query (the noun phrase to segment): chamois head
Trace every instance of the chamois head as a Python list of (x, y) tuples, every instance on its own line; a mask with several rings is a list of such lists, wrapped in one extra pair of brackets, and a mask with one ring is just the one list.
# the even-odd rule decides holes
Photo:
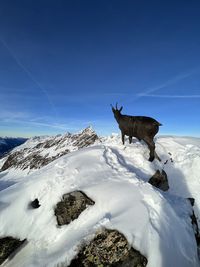
[(116, 102), (116, 107), (115, 108), (111, 105), (114, 116), (116, 120), (119, 119), (120, 115), (121, 117), (121, 112), (123, 108), (122, 105), (120, 109), (118, 109), (117, 104)]

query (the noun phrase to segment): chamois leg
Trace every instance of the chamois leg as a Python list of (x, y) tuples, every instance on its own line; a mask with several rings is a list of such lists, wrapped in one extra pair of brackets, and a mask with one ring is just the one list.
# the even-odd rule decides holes
[(129, 136), (129, 144), (133, 143), (132, 142), (132, 136)]
[(161, 160), (160, 158), (157, 154), (155, 150), (155, 152), (155, 158), (157, 158), (160, 162)]
[(125, 135), (122, 133), (121, 132), (122, 142), (124, 146), (125, 140), (124, 142), (125, 138)]
[(150, 155), (149, 160), (151, 162), (154, 160), (155, 156), (155, 145), (154, 141), (147, 137), (143, 139), (146, 143), (148, 146), (150, 151)]

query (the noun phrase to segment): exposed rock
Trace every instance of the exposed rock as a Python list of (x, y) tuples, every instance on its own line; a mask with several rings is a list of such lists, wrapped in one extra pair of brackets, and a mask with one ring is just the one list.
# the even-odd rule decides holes
[(166, 165), (168, 161), (167, 159), (164, 163), (164, 165)]
[(99, 139), (96, 133), (89, 127), (81, 132), (76, 134), (72, 134), (68, 133), (64, 135), (59, 135), (51, 137), (35, 137), (28, 140), (25, 144), (26, 147), (23, 146), (20, 150), (20, 146), (16, 151), (11, 151), (8, 155), (0, 171), (4, 171), (12, 167), (17, 168), (24, 170), (28, 168), (32, 170), (34, 169), (38, 169), (48, 164), (54, 160), (72, 151), (75, 151), (81, 148), (94, 144), (95, 141)]
[(167, 191), (169, 188), (169, 186), (166, 172), (163, 169), (161, 173), (160, 170), (157, 170), (155, 174), (150, 178), (148, 182), (152, 185), (164, 191)]
[(25, 242), (25, 240), (21, 241), (12, 237), (3, 237), (5, 238), (0, 238), (0, 265), (13, 253)]
[(71, 261), (70, 267), (130, 267), (143, 267), (147, 265), (147, 259), (136, 250), (129, 245), (126, 239), (123, 234), (119, 233), (117, 230), (113, 230), (103, 229), (97, 233), (92, 241), (88, 244), (82, 247), (76, 258)]
[(36, 152), (34, 152), (29, 155), (25, 157), (24, 156), (24, 151), (17, 151), (8, 156), (7, 160), (6, 160), (1, 169), (1, 171), (3, 171), (11, 167), (16, 167), (24, 170), (25, 169), (29, 167), (31, 169), (37, 169), (41, 167), (42, 166), (46, 165), (51, 162), (54, 158), (47, 158), (43, 157), (39, 154)]
[(30, 202), (29, 204), (29, 208), (37, 209), (38, 208), (42, 205), (39, 204), (39, 200), (36, 198), (35, 200)]
[(90, 205), (94, 205), (95, 202), (89, 198), (86, 194), (80, 191), (76, 191), (66, 194), (64, 194), (63, 197), (62, 201), (58, 202), (54, 211), (55, 211), (55, 215), (57, 218), (57, 222), (59, 226), (63, 225), (68, 224), (72, 221), (78, 218), (79, 215)]
[(16, 162), (22, 158), (22, 152), (17, 152), (19, 151), (15, 152), (9, 155), (7, 159), (3, 165), (1, 169), (1, 171), (3, 171), (9, 168), (13, 165), (14, 165), (14, 166), (18, 163)]
[(192, 206), (193, 208), (195, 201), (195, 199), (193, 198), (187, 198)]
[(194, 212), (193, 210), (193, 214), (191, 216), (191, 223), (192, 223), (195, 235), (196, 243), (197, 241), (197, 246), (200, 246), (200, 236), (197, 220)]
[(79, 149), (85, 147), (86, 147), (94, 143), (98, 138), (98, 137), (94, 131), (92, 132), (91, 133), (91, 128), (89, 127), (85, 129), (81, 134), (77, 134), (72, 136), (72, 141), (74, 145), (75, 147), (76, 145)]
[[(189, 217), (191, 217), (191, 221), (193, 228), (197, 245), (199, 248), (200, 250), (200, 234), (198, 224), (197, 219), (194, 212), (193, 207), (192, 209), (192, 215)], [(188, 198), (189, 202), (191, 203), (192, 207), (194, 206), (195, 200), (194, 198)]]

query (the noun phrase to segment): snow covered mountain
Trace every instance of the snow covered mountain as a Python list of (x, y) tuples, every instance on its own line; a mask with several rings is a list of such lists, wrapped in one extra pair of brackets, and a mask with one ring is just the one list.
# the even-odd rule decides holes
[[(6, 168), (0, 174), (0, 238), (10, 236), (26, 241), (22, 247), (15, 256), (5, 262), (2, 266), (11, 267), (21, 267), (46, 266), (50, 267), (69, 266), (71, 261), (78, 253), (80, 245), (93, 239), (94, 235), (98, 229), (103, 228), (117, 230), (125, 236), (131, 246), (147, 258), (147, 267), (167, 267), (171, 266), (184, 267), (200, 267), (192, 220), (193, 211), (189, 202), (186, 198), (190, 197), (195, 199), (194, 209), (196, 216), (200, 218), (200, 138), (184, 137), (161, 136), (156, 139), (156, 151), (162, 161), (148, 162), (149, 151), (146, 145), (135, 140), (131, 145), (126, 142), (125, 146), (121, 144), (120, 136), (115, 134), (111, 136), (98, 139), (92, 129), (86, 129), (86, 139), (89, 143), (90, 137), (93, 145), (85, 148), (82, 142), (84, 134), (76, 138), (70, 135), (66, 135), (65, 141), (59, 136), (53, 138), (30, 140), (20, 147), (15, 149), (10, 155), (24, 150), (23, 159), (16, 153), (18, 162)], [(54, 208), (64, 195), (77, 190), (83, 192), (95, 203), (86, 208), (77, 218), (67, 225), (58, 226)], [(157, 170), (163, 170), (168, 174), (169, 190), (165, 193), (147, 182)], [(38, 163), (39, 170), (35, 169), (27, 175), (27, 170), (31, 169), (27, 156), (37, 152), (38, 155), (47, 159), (51, 158), (47, 165)], [(29, 203), (36, 199), (40, 202), (37, 208), (30, 209)], [(9, 157), (1, 162), (2, 167)], [(27, 163), (22, 165), (23, 160)]]
[(0, 167), (2, 171), (12, 168), (24, 170), (29, 170), (41, 168), (41, 167), (46, 165), (52, 161), (68, 153), (93, 144), (98, 138), (97, 134), (93, 131), (91, 127), (88, 127), (81, 132), (76, 134), (72, 134), (68, 133), (63, 135), (51, 136), (44, 136), (34, 137), (28, 140), (27, 142), (13, 150), (0, 162)]

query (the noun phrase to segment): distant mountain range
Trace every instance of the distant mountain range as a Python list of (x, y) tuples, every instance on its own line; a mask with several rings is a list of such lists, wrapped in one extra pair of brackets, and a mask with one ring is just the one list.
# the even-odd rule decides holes
[(15, 168), (23, 170), (27, 169), (31, 170), (40, 168), (48, 164), (54, 160), (70, 152), (75, 151), (81, 148), (94, 144), (95, 141), (99, 139), (99, 138), (92, 128), (89, 127), (78, 133), (74, 134), (68, 133), (62, 135), (50, 136), (39, 136), (28, 139), (24, 144), (16, 148), (6, 155), (6, 157), (2, 158), (0, 166), (0, 170), (2, 171), (6, 170), (10, 168)]
[(26, 141), (27, 141), (27, 138), (16, 138), (4, 137), (0, 137), (0, 157), (1, 157), (6, 153), (7, 153), (17, 146), (21, 145), (22, 144)]

